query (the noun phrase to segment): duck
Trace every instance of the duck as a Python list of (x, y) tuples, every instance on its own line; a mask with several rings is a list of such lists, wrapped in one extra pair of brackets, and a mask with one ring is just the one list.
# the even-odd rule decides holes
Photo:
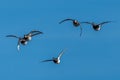
[(91, 25), (92, 25), (92, 28), (96, 31), (100, 31), (102, 26), (104, 25), (102, 24), (106, 24), (111, 22), (113, 21), (103, 21), (105, 22), (97, 23), (99, 24), (92, 22), (83, 22)]
[(43, 32), (39, 31), (37, 31), (33, 30), (35, 31), (30, 31), (29, 33), (24, 35), (24, 37), (20, 37), (13, 35), (8, 35), (5, 37), (13, 37), (18, 39), (18, 43), (17, 46), (18, 52), (20, 48), (20, 44), (25, 45), (29, 42), (27, 41), (30, 41), (31, 40), (33, 36), (40, 34), (43, 34)]
[(61, 57), (65, 51), (65, 49), (63, 50), (59, 53), (58, 57), (53, 57), (52, 59), (46, 60), (41, 61), (43, 62), (47, 62), (51, 61), (55, 63), (56, 64), (60, 64), (61, 60), (60, 62)]
[(68, 18), (66, 19), (65, 19), (59, 22), (59, 24), (60, 24), (66, 21), (72, 21), (73, 26), (75, 27), (79, 27), (80, 25), (80, 31), (81, 29), (80, 35), (81, 37), (82, 33), (82, 29), (81, 24), (85, 22), (79, 22), (79, 21), (75, 19)]
[(74, 19), (65, 19), (59, 22), (59, 24), (60, 24), (66, 21), (72, 21), (73, 25), (76, 27), (78, 27), (80, 24), (78, 20)]

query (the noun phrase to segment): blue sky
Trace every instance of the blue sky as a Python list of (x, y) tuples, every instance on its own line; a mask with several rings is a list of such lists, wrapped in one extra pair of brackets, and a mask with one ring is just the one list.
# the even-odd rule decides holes
[[(0, 3), (0, 45), (1, 43), (0, 52), (0, 80), (57, 80), (67, 80), (67, 79), (71, 80), (75, 79), (80, 80), (120, 80), (120, 42), (120, 36), (119, 38), (120, 30), (120, 11), (119, 9), (120, 5), (120, 1), (118, 0), (62, 0), (19, 0), (1, 0)], [(80, 32), (80, 28), (74, 28), (71, 22), (66, 22), (62, 24), (57, 24), (62, 20), (67, 18), (71, 18), (79, 20), (80, 22), (85, 21), (93, 21), (97, 23), (104, 21), (114, 21), (110, 23), (103, 26), (101, 30), (97, 32), (93, 30), (91, 26), (83, 24), (83, 32), (82, 37), (79, 36)], [(27, 46), (22, 46), (19, 53), (16, 48), (17, 43), (17, 39), (8, 38), (4, 37), (9, 34), (14, 34), (20, 36), (22, 36), (32, 30), (39, 30), (45, 33), (43, 35), (39, 35), (33, 38), (33, 40), (29, 42)], [(57, 65), (51, 62), (46, 63), (42, 63), (39, 61), (46, 59), (50, 59), (55, 56), (56, 57), (63, 48), (67, 48), (65, 53), (61, 59), (61, 63)]]

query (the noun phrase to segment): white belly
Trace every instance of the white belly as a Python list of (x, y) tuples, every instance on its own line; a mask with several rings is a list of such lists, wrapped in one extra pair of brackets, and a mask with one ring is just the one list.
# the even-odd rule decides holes
[(33, 37), (28, 37), (29, 42), (32, 38)]
[(98, 30), (96, 31), (98, 31), (102, 28), (100, 27), (96, 29)]
[(58, 60), (57, 63), (58, 65), (60, 62), (60, 60)]

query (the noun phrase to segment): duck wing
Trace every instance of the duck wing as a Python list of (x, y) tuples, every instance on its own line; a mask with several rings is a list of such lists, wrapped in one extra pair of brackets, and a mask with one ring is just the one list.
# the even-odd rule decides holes
[(58, 58), (59, 60), (65, 51), (65, 49), (61, 51), (58, 56)]
[(59, 24), (60, 24), (66, 21), (74, 21), (74, 19), (65, 19), (59, 22)]
[(32, 37), (33, 36), (40, 34), (43, 34), (43, 32), (34, 30), (30, 32), (26, 35), (30, 35), (30, 33)]
[(113, 21), (107, 21), (103, 22), (98, 24), (99, 25), (101, 25), (112, 22)]
[(89, 24), (93, 25), (93, 22), (80, 22), (83, 23)]
[(52, 59), (50, 60), (44, 60), (40, 62), (45, 62), (54, 61)]
[(5, 37), (10, 37), (19, 38), (21, 38), (14, 35), (8, 35)]

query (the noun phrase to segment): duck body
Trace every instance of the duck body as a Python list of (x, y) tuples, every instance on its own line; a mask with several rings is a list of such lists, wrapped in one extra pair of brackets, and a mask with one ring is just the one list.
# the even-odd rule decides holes
[(96, 31), (102, 30), (101, 29), (100, 25), (93, 25), (93, 29)]
[(56, 58), (53, 58), (53, 62), (57, 64), (61, 63), (60, 62), (60, 59)]
[(81, 24), (76, 20), (73, 20), (73, 24), (76, 28), (77, 27)]
[(26, 45), (28, 43), (25, 39), (21, 39), (20, 42), (22, 45)]
[(30, 41), (32, 38), (32, 36), (30, 35), (25, 35), (24, 38), (26, 41)]

